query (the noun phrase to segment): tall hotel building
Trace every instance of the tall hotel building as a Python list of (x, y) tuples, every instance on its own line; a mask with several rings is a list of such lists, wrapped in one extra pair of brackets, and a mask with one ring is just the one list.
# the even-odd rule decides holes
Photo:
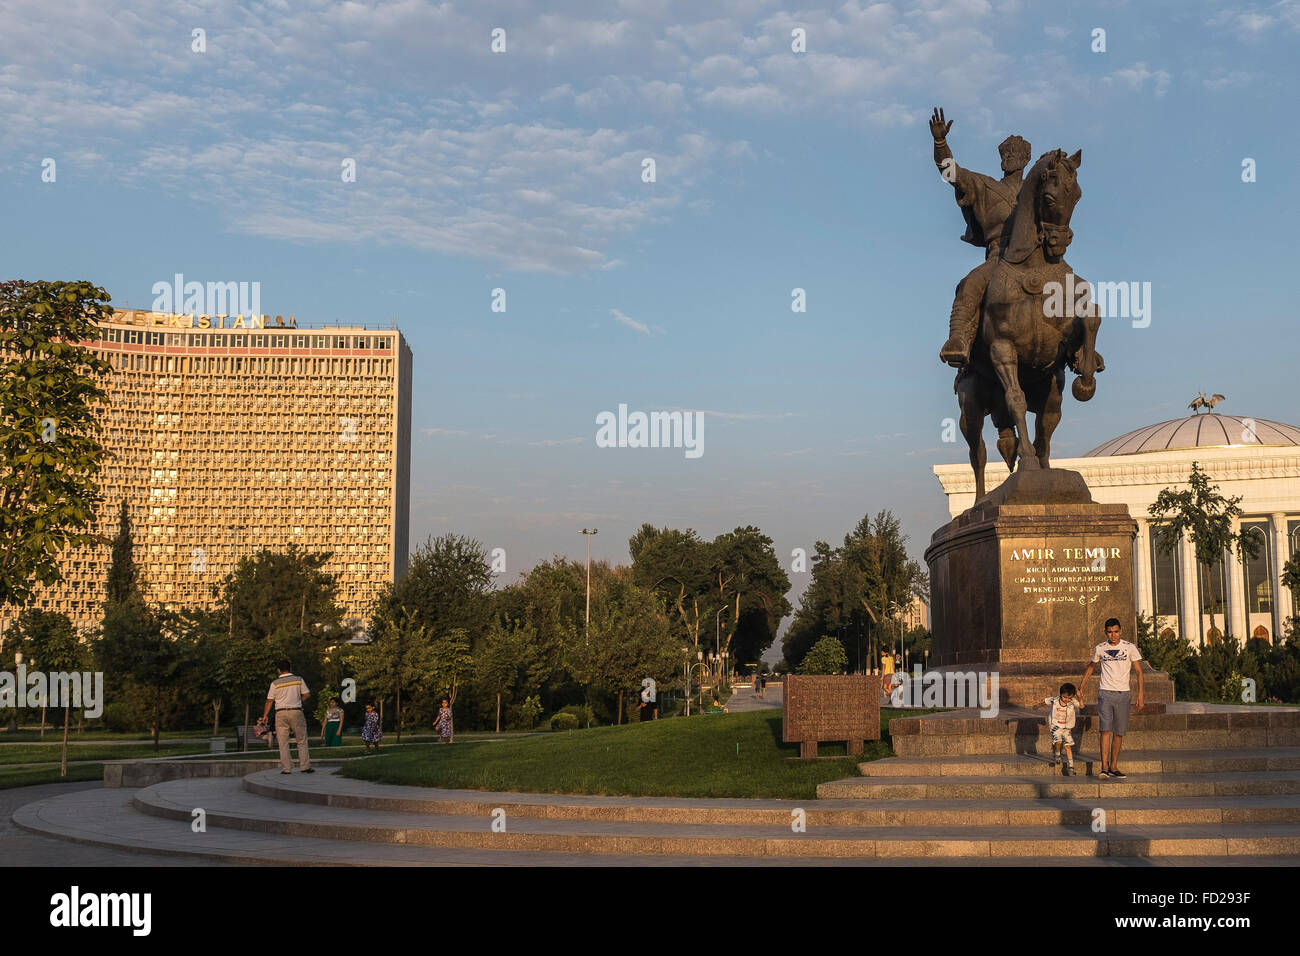
[[(344, 617), (365, 620), (382, 585), (403, 574), (407, 560), (412, 366), (412, 353), (398, 331), (346, 326), (299, 328), (280, 317), (214, 317), (119, 311), (102, 328), (96, 351), (112, 365), (101, 440), (111, 455), (99, 477), (103, 498), (98, 530), (112, 537), (123, 497), (129, 502), (136, 558), (150, 600), (169, 607), (212, 606), (212, 591), (242, 558), (265, 548), (282, 551), (293, 545), (310, 552), (332, 552), (325, 569), (336, 576)], [(62, 583), (38, 592), (33, 606), (66, 613), (78, 627), (96, 624), (102, 615), (110, 548), (65, 551)]]

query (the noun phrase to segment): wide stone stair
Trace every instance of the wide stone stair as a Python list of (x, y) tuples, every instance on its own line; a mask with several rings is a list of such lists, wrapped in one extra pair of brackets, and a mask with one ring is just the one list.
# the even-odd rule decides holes
[[(1128, 778), (1099, 780), (1095, 736), (1086, 726), (1071, 778), (1051, 765), (1039, 714), (1012, 712), (988, 719), (959, 712), (893, 720), (891, 729), (898, 756), (864, 763), (859, 777), (825, 783), (810, 800), (675, 799), (480, 792), (383, 785), (348, 779), (325, 767), (310, 775), (215, 761), (183, 772), (142, 763), (111, 775), (119, 785), (39, 801), (16, 810), (13, 821), (23, 829), (61, 839), (131, 850), (235, 862), (313, 865), (588, 864), (667, 865), (767, 864), (988, 865), (1300, 865), (1300, 710), (1252, 709), (1250, 713), (1173, 713), (1133, 719), (1121, 764)], [(1189, 716), (1216, 718), (1187, 727)]]
[(974, 710), (896, 719), (889, 725), (896, 757), (860, 764), (861, 776), (820, 785), (818, 797), (900, 807), (904, 824), (968, 827), (962, 839), (930, 851), (982, 856), (985, 836), (990, 855), (1024, 854), (1049, 845), (1059, 854), (1114, 857), (1215, 856), (1271, 856), (1280, 862), (1300, 854), (1300, 711), (1292, 709), (1231, 708), (1173, 704), (1167, 713), (1131, 716), (1119, 764), (1126, 778), (1100, 778), (1099, 738), (1094, 717), (1084, 717), (1075, 729), (1075, 775), (1067, 776), (1051, 760), (1050, 734), (1043, 713), (1004, 709), (997, 717), (981, 717)]

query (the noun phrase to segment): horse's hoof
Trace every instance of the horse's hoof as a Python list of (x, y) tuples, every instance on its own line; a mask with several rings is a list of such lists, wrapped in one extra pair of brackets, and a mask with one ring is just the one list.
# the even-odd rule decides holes
[(1095, 378), (1089, 377), (1078, 377), (1073, 382), (1071, 388), (1072, 394), (1075, 399), (1081, 402), (1087, 402), (1093, 397), (1096, 391), (1096, 382)]

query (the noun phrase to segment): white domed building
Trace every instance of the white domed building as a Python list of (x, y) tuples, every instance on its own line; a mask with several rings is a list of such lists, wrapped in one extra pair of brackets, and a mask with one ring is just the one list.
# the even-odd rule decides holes
[[(1079, 458), (1053, 459), (1052, 466), (1081, 472), (1096, 502), (1125, 504), (1139, 527), (1135, 547), (1135, 590), (1138, 612), (1156, 617), (1159, 628), (1187, 637), (1195, 648), (1222, 634), (1276, 639), (1291, 615), (1300, 614), (1300, 598), (1281, 585), (1281, 567), (1300, 550), (1300, 428), (1270, 420), (1210, 413), (1193, 415), (1140, 428), (1110, 440)], [(1198, 565), (1191, 543), (1183, 539), (1170, 555), (1157, 548), (1148, 509), (1162, 489), (1184, 485), (1196, 461), (1226, 498), (1241, 496), (1239, 529), (1258, 537), (1261, 545), (1257, 557), (1243, 561), (1234, 553), (1212, 566)], [(974, 477), (968, 463), (933, 466), (954, 517), (974, 504)], [(990, 441), (985, 486), (991, 491), (1009, 475), (1007, 470)]]

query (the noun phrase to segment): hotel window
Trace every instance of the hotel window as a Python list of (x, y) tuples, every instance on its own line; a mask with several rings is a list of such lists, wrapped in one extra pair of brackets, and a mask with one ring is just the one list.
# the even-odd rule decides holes
[(183, 340), (183, 333), (169, 333), (167, 337), (167, 344), (170, 346), (181, 346), (185, 344)]
[(222, 348), (226, 347), (226, 335), (217, 335), (215, 333), (212, 337), (212, 346)]
[(1272, 613), (1272, 566), (1269, 545), (1268, 527), (1266, 522), (1242, 522), (1242, 533), (1254, 537), (1258, 545), (1258, 554), (1253, 558), (1245, 558), (1244, 563), (1245, 595), (1248, 614)]
[(252, 337), (253, 341), (253, 348), (266, 348), (266, 335), (257, 335)]
[(308, 339), (307, 336), (302, 335), (294, 336), (294, 347), (299, 349), (306, 348)]
[(245, 348), (246, 344), (247, 336), (243, 335), (234, 335), (232, 338), (232, 347), (239, 348)]

